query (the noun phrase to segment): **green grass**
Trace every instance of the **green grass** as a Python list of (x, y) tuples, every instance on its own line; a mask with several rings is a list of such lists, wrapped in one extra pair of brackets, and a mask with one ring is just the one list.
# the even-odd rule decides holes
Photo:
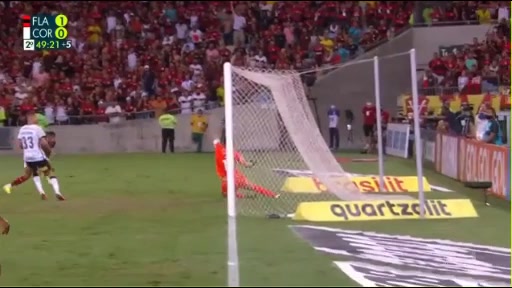
[[(172, 155), (142, 154), (95, 156), (59, 156), (54, 161), (64, 194), (69, 201), (58, 202), (51, 198), (46, 202), (40, 200), (31, 181), (22, 185), (10, 195), (0, 195), (0, 214), (9, 219), (12, 226), (11, 235), (0, 238), (0, 263), (2, 270), (0, 286), (103, 285), (188, 286), (197, 285), (220, 286), (226, 284), (226, 232), (225, 201), (220, 195), (220, 186), (215, 174), (212, 154), (182, 154)], [(242, 285), (341, 286), (355, 284), (337, 270), (326, 256), (314, 252), (310, 246), (296, 237), (286, 226), (293, 222), (286, 220), (271, 220), (255, 217), (241, 217), (238, 222), (241, 281)], [(465, 190), (460, 184), (431, 172), (425, 171), (430, 183), (453, 189), (461, 193), (430, 193), (430, 197), (471, 198), (481, 217), (473, 219), (443, 220), (420, 220), (330, 224), (337, 227), (458, 240), (506, 247), (510, 246), (510, 207), (508, 203), (493, 199), (491, 208), (483, 206), (480, 192)], [(23, 165), (19, 157), (1, 156), (0, 182), (8, 182), (21, 173)], [(415, 175), (414, 162), (394, 159), (385, 163), (388, 174)], [(376, 173), (376, 163), (353, 163), (347, 168), (353, 173)], [(46, 185), (47, 194), (52, 196), (50, 187)]]

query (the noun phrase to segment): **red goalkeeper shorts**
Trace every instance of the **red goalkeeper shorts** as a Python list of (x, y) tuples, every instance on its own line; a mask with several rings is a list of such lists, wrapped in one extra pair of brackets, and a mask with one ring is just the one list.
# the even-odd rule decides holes
[[(248, 183), (248, 181), (246, 177), (241, 172), (237, 171), (235, 171), (235, 176), (234, 174), (235, 182), (235, 189), (237, 189), (240, 187), (246, 186)], [(222, 180), (222, 185), (221, 183), (222, 192), (223, 194), (227, 193), (227, 179), (225, 178), (223, 179)]]

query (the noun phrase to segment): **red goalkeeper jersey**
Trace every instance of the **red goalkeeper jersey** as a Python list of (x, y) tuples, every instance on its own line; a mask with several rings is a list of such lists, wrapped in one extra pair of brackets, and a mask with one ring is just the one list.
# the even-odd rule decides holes
[[(216, 171), (218, 175), (220, 178), (224, 178), (227, 176), (226, 167), (227, 164), (226, 159), (226, 150), (223, 144), (217, 142), (214, 146), (215, 155)], [(235, 151), (234, 156), (236, 162), (240, 163), (244, 163), (246, 161), (242, 158), (244, 157), (239, 153)]]

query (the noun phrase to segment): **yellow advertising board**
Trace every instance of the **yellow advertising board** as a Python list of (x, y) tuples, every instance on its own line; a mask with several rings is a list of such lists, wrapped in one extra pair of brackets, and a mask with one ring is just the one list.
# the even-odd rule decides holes
[[(329, 222), (363, 221), (380, 220), (390, 220), (419, 219), (421, 214), (419, 200), (377, 200), (375, 201), (337, 201), (315, 202), (304, 202), (299, 204), (294, 215), (293, 219), (300, 221)], [(471, 218), (478, 217), (477, 212), (472, 203), (469, 199), (427, 199), (424, 206), (425, 218), (430, 219)]]
[[(450, 108), (454, 111), (459, 111), (462, 103), (466, 102), (473, 105), (473, 111), (476, 115), (481, 104), (485, 102), (490, 102), (492, 107), (498, 112), (501, 108), (508, 97), (499, 95), (460, 95), (446, 96), (444, 97), (436, 95), (432, 95), (430, 96), (419, 96), (419, 103), (422, 114), (425, 114), (430, 111), (433, 111), (435, 115), (439, 114), (444, 100), (450, 102)], [(412, 112), (412, 97), (409, 95), (401, 95), (400, 101), (404, 115)]]
[[(379, 178), (374, 176), (364, 176), (360, 177), (351, 177), (350, 180), (360, 192), (385, 192), (389, 193), (394, 192), (399, 193), (418, 192), (418, 177), (414, 176), (404, 176), (400, 177), (392, 176), (385, 176), (384, 179), (383, 187), (380, 189)], [(312, 177), (288, 177), (285, 181), (280, 191), (291, 193), (320, 193), (327, 192), (327, 187), (316, 178)], [(431, 192), (431, 186), (424, 176), (423, 181), (423, 187), (425, 192)]]

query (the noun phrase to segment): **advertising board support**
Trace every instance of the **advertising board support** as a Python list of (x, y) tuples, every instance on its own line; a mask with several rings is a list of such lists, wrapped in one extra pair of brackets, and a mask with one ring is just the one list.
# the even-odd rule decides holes
[(498, 122), (499, 122), (502, 133), (503, 141), (504, 144), (510, 144), (509, 136), (510, 138), (509, 132), (511, 127), (510, 126), (510, 111), (502, 111), (498, 113)]
[(389, 123), (387, 127), (386, 138), (386, 154), (389, 155), (402, 158), (408, 158), (409, 154), (410, 132), (410, 124), (393, 123)]
[(434, 167), (435, 157), (435, 149), (436, 135), (436, 131), (428, 129), (421, 129), (421, 133), (420, 135), (422, 143), (423, 151), (422, 160), (423, 158), (423, 164), (428, 166), (427, 167), (433, 168)]

